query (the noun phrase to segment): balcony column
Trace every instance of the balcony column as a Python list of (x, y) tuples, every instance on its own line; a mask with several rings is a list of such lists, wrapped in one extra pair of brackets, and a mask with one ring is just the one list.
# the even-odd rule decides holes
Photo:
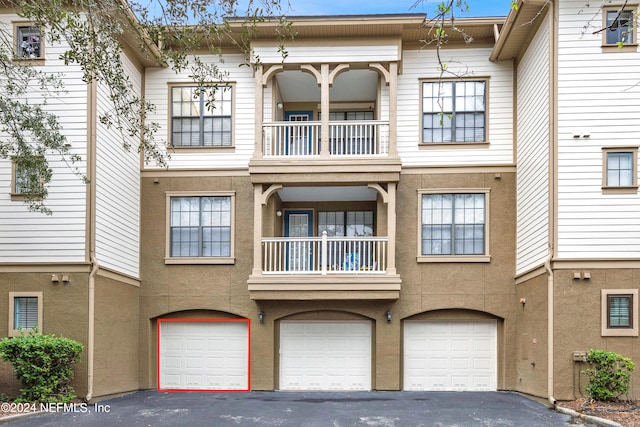
[(254, 115), (255, 121), (255, 139), (254, 158), (263, 158), (263, 121), (264, 111), (263, 113), (264, 104), (263, 65), (258, 65), (254, 67), (255, 73), (254, 79), (255, 81), (255, 111)]
[(396, 182), (388, 182), (387, 187), (388, 198), (387, 209), (388, 249), (387, 274), (392, 275), (396, 275), (396, 199)]
[(330, 105), (329, 90), (330, 86), (329, 71), (329, 64), (321, 64), (321, 79), (320, 83), (321, 87), (321, 146), (320, 156), (328, 158), (330, 156), (329, 143), (329, 117)]
[[(397, 144), (397, 115), (398, 93), (398, 64), (392, 61), (389, 65), (389, 133), (389, 155), (392, 157), (398, 157)], [(395, 204), (395, 193), (393, 199)]]
[(258, 276), (262, 274), (262, 241), (263, 205), (263, 193), (261, 184), (254, 184), (254, 229), (253, 234), (254, 238), (253, 253), (253, 267), (252, 276)]

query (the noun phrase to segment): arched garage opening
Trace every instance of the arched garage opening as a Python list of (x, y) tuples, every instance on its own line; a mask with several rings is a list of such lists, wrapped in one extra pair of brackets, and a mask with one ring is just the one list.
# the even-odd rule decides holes
[(170, 313), (153, 319), (156, 328), (157, 362), (157, 386), (159, 391), (250, 391), (250, 329), (249, 320), (229, 313), (204, 310), (193, 310)]
[(499, 356), (502, 351), (499, 338), (503, 332), (502, 319), (486, 313), (469, 310), (437, 310), (419, 314), (403, 320), (403, 389), (410, 391), (494, 391), (498, 389)]

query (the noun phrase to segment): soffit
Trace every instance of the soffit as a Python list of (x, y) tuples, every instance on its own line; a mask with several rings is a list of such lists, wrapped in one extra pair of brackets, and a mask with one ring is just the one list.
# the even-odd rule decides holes
[(529, 1), (518, 0), (518, 9), (512, 9), (501, 31), (498, 40), (490, 57), (491, 61), (511, 60), (519, 57), (524, 51), (535, 31), (542, 21), (546, 12), (546, 8), (549, 2), (544, 0), (527, 0)]

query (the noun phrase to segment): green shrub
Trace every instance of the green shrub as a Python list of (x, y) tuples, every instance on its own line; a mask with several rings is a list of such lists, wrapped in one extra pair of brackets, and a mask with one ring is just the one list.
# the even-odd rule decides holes
[(586, 388), (589, 397), (594, 400), (601, 401), (613, 401), (629, 391), (631, 378), (631, 373), (634, 369), (635, 365), (630, 358), (626, 358), (616, 353), (602, 350), (595, 350), (591, 349), (587, 354), (586, 361), (591, 364), (591, 367), (581, 372), (589, 377), (589, 384)]
[(83, 349), (83, 345), (73, 340), (53, 335), (38, 335), (36, 330), (27, 335), (23, 333), (20, 337), (4, 338), (0, 341), (0, 357), (11, 363), (17, 378), (22, 386), (19, 401), (38, 403), (59, 402), (68, 403), (76, 397), (75, 392), (70, 385), (74, 373), (72, 366), (78, 359)]

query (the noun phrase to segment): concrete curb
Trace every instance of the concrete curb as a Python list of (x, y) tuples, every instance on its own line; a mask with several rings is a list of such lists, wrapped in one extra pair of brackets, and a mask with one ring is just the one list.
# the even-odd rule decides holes
[(555, 406), (555, 410), (562, 413), (583, 419), (598, 425), (606, 427), (623, 427), (622, 425), (616, 422), (609, 420), (593, 416), (580, 413), (568, 408), (557, 406)]
[(10, 422), (15, 421), (18, 419), (25, 418), (43, 413), (40, 411), (34, 411), (36, 412), (31, 412), (19, 413), (12, 415), (8, 415), (1, 417), (0, 418), (0, 424), (5, 424)]

